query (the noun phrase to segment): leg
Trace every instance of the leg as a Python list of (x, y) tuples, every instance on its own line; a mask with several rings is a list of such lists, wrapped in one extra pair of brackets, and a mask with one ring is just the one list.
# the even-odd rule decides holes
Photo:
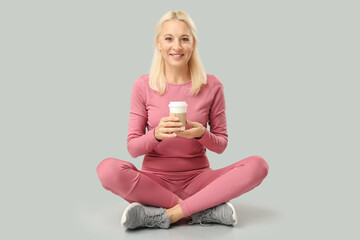
[(169, 216), (170, 216), (170, 222), (171, 224), (176, 222), (181, 219), (185, 217), (185, 216), (179, 204), (177, 204), (177, 205), (171, 208), (167, 209), (166, 210), (166, 215)]
[[(178, 204), (174, 206), (174, 207), (166, 209), (166, 215), (169, 216), (170, 216), (171, 222), (172, 223), (174, 223), (181, 219), (185, 217), (185, 216), (182, 209), (179, 204)], [(184, 201), (180, 198), (179, 197), (179, 202), (182, 201)], [(190, 218), (191, 218), (191, 216), (187, 216)]]
[(176, 205), (179, 201), (179, 197), (167, 189), (165, 184), (161, 180), (161, 179), (146, 173), (140, 171), (132, 164), (128, 162), (112, 158), (107, 158), (100, 163), (97, 168), (97, 174), (104, 188), (123, 198), (130, 203), (135, 202), (139, 202), (145, 205), (157, 206), (158, 207), (170, 208)]
[(195, 193), (192, 196), (184, 200), (179, 203), (184, 215), (187, 216), (205, 209), (221, 204), (239, 196), (251, 190), (260, 184), (267, 175), (269, 167), (265, 160), (258, 156), (252, 156), (224, 168), (216, 170), (210, 170), (203, 173), (198, 176), (187, 186), (186, 191)]

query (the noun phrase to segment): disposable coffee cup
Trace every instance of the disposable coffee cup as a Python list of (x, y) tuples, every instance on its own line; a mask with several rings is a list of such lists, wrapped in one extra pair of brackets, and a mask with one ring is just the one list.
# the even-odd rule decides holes
[(181, 130), (185, 130), (186, 122), (186, 121), (187, 103), (184, 101), (178, 101), (174, 102), (170, 102), (169, 106), (169, 110), (170, 110), (169, 116), (174, 117), (178, 117), (180, 122), (182, 123)]

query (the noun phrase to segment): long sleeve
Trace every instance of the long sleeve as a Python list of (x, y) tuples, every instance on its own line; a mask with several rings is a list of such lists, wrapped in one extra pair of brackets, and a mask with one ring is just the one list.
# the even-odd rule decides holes
[(145, 133), (148, 116), (145, 101), (145, 96), (144, 85), (145, 83), (141, 77), (134, 83), (132, 90), (130, 109), (129, 126), (127, 142), (127, 148), (130, 155), (135, 158), (142, 155), (146, 154), (153, 150), (160, 142), (155, 138), (154, 133), (155, 128)]
[(210, 110), (209, 117), (209, 121), (210, 131), (206, 128), (204, 135), (199, 139), (197, 139), (200, 143), (208, 149), (219, 154), (223, 152), (226, 149), (228, 141), (227, 127), (225, 109), (226, 111), (225, 99), (224, 94), (223, 85), (219, 79), (215, 77), (214, 87), (213, 85), (214, 96)]

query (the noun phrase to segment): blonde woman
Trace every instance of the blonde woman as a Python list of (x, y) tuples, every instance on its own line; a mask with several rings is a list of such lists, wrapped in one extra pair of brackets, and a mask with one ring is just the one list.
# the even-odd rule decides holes
[[(187, 223), (214, 223), (232, 225), (238, 223), (234, 207), (229, 201), (251, 190), (260, 184), (267, 175), (269, 166), (261, 156), (251, 156), (221, 169), (213, 170), (210, 166), (205, 149), (221, 154), (225, 150), (228, 141), (223, 84), (216, 76), (206, 73), (201, 63), (197, 49), (198, 42), (195, 25), (191, 18), (183, 11), (169, 11), (157, 22), (154, 40), (154, 56), (150, 73), (139, 77), (134, 83), (131, 96), (129, 127), (127, 142), (128, 150), (133, 158), (144, 155), (141, 171), (129, 162), (112, 158), (105, 159), (97, 167), (98, 176), (104, 188), (118, 195), (131, 204), (124, 211), (121, 222), (124, 227), (131, 229), (146, 227), (169, 228), (171, 224), (185, 217), (193, 218)], [(181, 124), (178, 118), (169, 116), (168, 104), (172, 101), (185, 101), (187, 105), (187, 124), (185, 130), (181, 130)], [(209, 123), (210, 130), (206, 129)]]

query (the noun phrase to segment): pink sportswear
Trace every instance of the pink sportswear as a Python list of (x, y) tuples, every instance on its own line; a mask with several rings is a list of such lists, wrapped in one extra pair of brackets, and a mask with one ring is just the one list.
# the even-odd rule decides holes
[[(143, 162), (142, 169), (149, 170), (174, 171), (183, 171), (199, 169), (210, 166), (206, 153), (206, 148), (220, 154), (225, 150), (228, 140), (226, 119), (225, 112), (226, 108), (223, 87), (221, 81), (213, 75), (207, 73), (207, 82), (197, 96), (192, 96), (189, 91), (192, 81), (182, 84), (175, 84), (167, 83), (168, 88), (165, 94), (160, 96), (153, 90), (149, 87), (149, 74), (142, 76), (135, 81), (132, 91), (131, 98), (128, 138), (127, 141), (128, 151), (134, 158), (145, 154)], [(155, 128), (163, 117), (169, 116), (169, 109), (168, 105), (172, 101), (184, 101), (188, 104), (187, 111), (187, 120), (200, 123), (206, 128), (204, 135), (199, 139), (187, 139), (182, 137), (168, 138), (164, 139), (160, 142), (155, 138), (154, 133)], [(207, 128), (207, 122), (212, 130), (210, 132)], [(145, 127), (147, 127), (148, 131), (145, 135)], [(185, 129), (189, 129), (188, 125)]]
[[(104, 188), (120, 196), (129, 203), (138, 202), (147, 205), (169, 208), (179, 204), (186, 217), (200, 211), (228, 201), (245, 193), (259, 185), (267, 175), (269, 167), (266, 161), (261, 156), (252, 156), (238, 161), (223, 168), (214, 170), (210, 168), (208, 159), (206, 155), (206, 148), (220, 154), (225, 150), (228, 140), (225, 111), (225, 102), (223, 86), (219, 79), (213, 75), (207, 74), (207, 82), (197, 96), (190, 95), (191, 81), (184, 84), (173, 84), (167, 83), (168, 89), (162, 97), (158, 95), (149, 87), (148, 74), (138, 78), (132, 88), (128, 138), (127, 142), (128, 152), (135, 158), (144, 155), (142, 167), (140, 171), (130, 162), (114, 158), (105, 158), (97, 167), (97, 174)], [(184, 101), (188, 103), (187, 114), (187, 120), (201, 123), (205, 128), (209, 123), (210, 131), (206, 129), (204, 135), (199, 139), (187, 139), (182, 137), (166, 138), (159, 142), (154, 135), (154, 130), (162, 117), (170, 116), (168, 104), (172, 101)]]

